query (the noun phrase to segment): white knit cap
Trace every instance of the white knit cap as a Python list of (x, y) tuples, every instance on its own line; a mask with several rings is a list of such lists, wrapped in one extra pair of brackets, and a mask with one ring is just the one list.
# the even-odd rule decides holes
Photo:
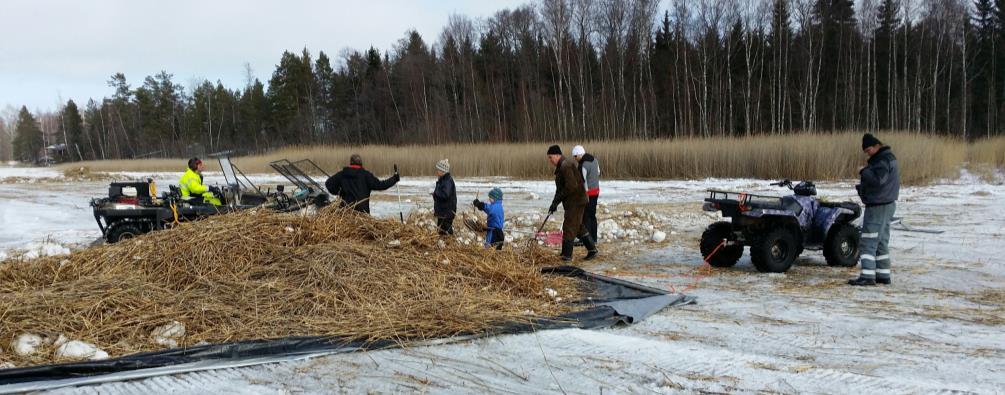
[(448, 159), (444, 159), (439, 161), (436, 163), (436, 169), (445, 173), (451, 172), (450, 171), (450, 165)]
[(580, 145), (576, 145), (572, 150), (572, 156), (580, 156), (585, 154), (586, 152), (583, 146)]

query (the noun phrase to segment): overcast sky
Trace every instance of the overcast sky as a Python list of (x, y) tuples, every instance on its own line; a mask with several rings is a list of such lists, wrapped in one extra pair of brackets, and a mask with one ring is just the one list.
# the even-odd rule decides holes
[(112, 94), (106, 83), (112, 73), (123, 72), (133, 88), (140, 86), (144, 77), (166, 69), (188, 92), (192, 81), (199, 79), (220, 80), (230, 88), (244, 86), (244, 64), (249, 62), (256, 77), (266, 82), (284, 50), (298, 51), (306, 46), (314, 55), (323, 50), (335, 59), (343, 48), (365, 49), (372, 45), (385, 51), (411, 28), (417, 29), (429, 45), (435, 41), (450, 15), (456, 13), (475, 18), (487, 18), (498, 10), (523, 5), (529, 0), (373, 0), (351, 1), (294, 0), (276, 1), (254, 0), (0, 0), (0, 107), (26, 105), (32, 110), (56, 109), (60, 98), (82, 104)]

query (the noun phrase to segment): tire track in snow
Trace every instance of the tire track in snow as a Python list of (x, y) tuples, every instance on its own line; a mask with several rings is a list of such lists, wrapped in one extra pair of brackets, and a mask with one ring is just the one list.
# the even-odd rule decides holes
[[(923, 386), (899, 382), (896, 380), (828, 369), (811, 368), (801, 373), (797, 372), (755, 368), (750, 365), (758, 362), (775, 365), (780, 369), (798, 369), (791, 362), (742, 353), (717, 348), (694, 351), (682, 352), (683, 348), (670, 343), (616, 335), (612, 335), (626, 342), (639, 343), (635, 349), (639, 350), (638, 360), (656, 361), (660, 365), (673, 369), (674, 373), (679, 376), (681, 372), (688, 372), (711, 377), (734, 377), (739, 379), (736, 385), (742, 390), (758, 391), (764, 389), (758, 387), (773, 384), (756, 378), (766, 376), (782, 379), (801, 392), (813, 392), (821, 388), (833, 388), (833, 384), (840, 383), (842, 392), (881, 393), (895, 392), (904, 393), (913, 393), (946, 390), (940, 386)], [(580, 331), (571, 333), (569, 337), (581, 339), (594, 343), (585, 349), (577, 349), (581, 354), (613, 356), (608, 348), (592, 340), (600, 337)], [(630, 365), (634, 360), (626, 360)]]

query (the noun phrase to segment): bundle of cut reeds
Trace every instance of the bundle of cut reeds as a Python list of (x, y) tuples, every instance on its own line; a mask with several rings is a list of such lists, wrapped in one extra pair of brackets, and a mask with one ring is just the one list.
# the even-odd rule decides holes
[[(0, 348), (6, 348), (12, 338), (27, 333), (92, 342), (113, 356), (165, 348), (153, 342), (150, 333), (159, 326), (178, 320), (188, 328), (179, 345), (311, 335), (332, 335), (367, 340), (414, 340), (488, 331), (504, 323), (520, 322), (569, 312), (571, 307), (556, 302), (549, 289), (557, 291), (566, 300), (577, 299), (577, 280), (540, 275), (540, 267), (559, 264), (552, 253), (534, 248), (499, 251), (441, 241), (433, 232), (390, 220), (379, 220), (348, 210), (330, 207), (315, 215), (281, 214), (260, 210), (217, 216), (118, 243), (84, 249), (68, 255), (31, 260), (11, 259), (0, 264)], [(31, 357), (0, 351), (0, 362), (12, 362), (17, 366), (53, 362), (53, 346), (45, 346)]]

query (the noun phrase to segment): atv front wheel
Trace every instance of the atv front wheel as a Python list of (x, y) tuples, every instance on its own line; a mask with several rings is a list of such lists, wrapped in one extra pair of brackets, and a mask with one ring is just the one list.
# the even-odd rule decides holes
[(755, 240), (751, 245), (751, 261), (759, 272), (784, 273), (792, 266), (800, 246), (793, 231), (785, 227), (780, 227), (770, 231), (765, 235)]
[(138, 225), (131, 223), (120, 223), (122, 222), (111, 225), (106, 234), (106, 241), (109, 243), (115, 243), (124, 240), (130, 239), (145, 233)]
[(842, 225), (836, 225), (830, 229), (829, 233), (824, 245), (824, 256), (828, 265), (842, 267), (852, 267), (856, 265), (859, 257), (859, 252), (860, 230), (856, 227), (850, 224), (844, 224)]
[(710, 224), (702, 234), (699, 247), (703, 258), (707, 259), (710, 265), (714, 267), (730, 267), (734, 265), (742, 255), (743, 251), (743, 245), (723, 245), (710, 259), (709, 256), (723, 240), (735, 240), (732, 230), (732, 224), (729, 222), (722, 221)]

